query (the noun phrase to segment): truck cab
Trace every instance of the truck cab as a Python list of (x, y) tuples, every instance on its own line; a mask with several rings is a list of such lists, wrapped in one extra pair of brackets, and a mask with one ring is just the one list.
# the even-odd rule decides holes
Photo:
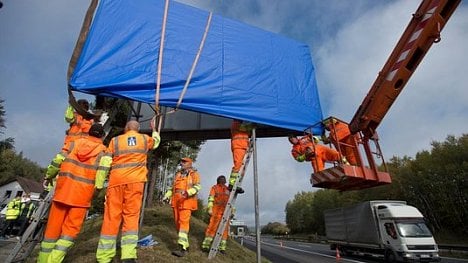
[(438, 252), (438, 248), (430, 230), (425, 223), (423, 216), (417, 208), (401, 203), (390, 203), (386, 204), (375, 204), (373, 210), (376, 214), (377, 221), (381, 236), (383, 246), (385, 247), (385, 257), (388, 262), (401, 261), (417, 261), (421, 262), (428, 261), (441, 261)]

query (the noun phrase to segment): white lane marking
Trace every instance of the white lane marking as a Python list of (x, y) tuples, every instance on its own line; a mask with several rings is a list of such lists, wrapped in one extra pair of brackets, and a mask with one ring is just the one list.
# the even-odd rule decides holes
[[(283, 246), (276, 244), (272, 243), (268, 243), (265, 241), (261, 241), (261, 243), (272, 246), (281, 248), (288, 249), (295, 251), (299, 251), (304, 253), (316, 255), (334, 259), (337, 257), (325, 254), (314, 252), (304, 250), (286, 246), (283, 245)], [(367, 262), (354, 260), (343, 258), (341, 258), (342, 261), (357, 263), (365, 263)]]

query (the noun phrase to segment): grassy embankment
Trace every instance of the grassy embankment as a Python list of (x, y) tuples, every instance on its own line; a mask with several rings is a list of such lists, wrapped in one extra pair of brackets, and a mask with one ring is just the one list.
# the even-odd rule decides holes
[[(159, 262), (163, 263), (176, 262), (256, 262), (256, 254), (233, 240), (228, 240), (227, 252), (225, 255), (218, 253), (216, 257), (212, 260), (208, 260), (208, 254), (201, 251), (201, 244), (204, 238), (204, 232), (207, 225), (202, 220), (192, 217), (189, 236), (190, 248), (189, 253), (186, 257), (180, 258), (171, 255), (171, 251), (177, 249), (177, 234), (174, 225), (172, 211), (168, 205), (163, 206), (157, 205), (145, 210), (144, 221), (140, 236), (144, 237), (152, 233), (153, 239), (159, 243), (151, 247), (143, 248), (138, 248), (138, 262)], [(81, 262), (79, 263), (96, 262), (95, 253), (99, 237), (100, 228), (102, 223), (102, 216), (86, 221), (74, 247), (69, 252), (64, 262)], [(38, 247), (27, 262), (34, 262), (38, 252)], [(119, 252), (112, 262), (120, 262)], [(267, 260), (262, 258), (262, 262), (270, 262)]]

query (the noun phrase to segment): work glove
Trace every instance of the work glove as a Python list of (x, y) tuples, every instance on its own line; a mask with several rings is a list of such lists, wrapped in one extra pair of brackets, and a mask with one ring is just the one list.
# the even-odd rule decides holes
[(170, 198), (168, 197), (163, 197), (162, 202), (165, 203), (169, 204), (170, 202)]
[(44, 190), (48, 190), (49, 189), (49, 185), (52, 183), (52, 179), (46, 178), (45, 177), (42, 183), (42, 187), (43, 185)]
[(299, 155), (298, 157), (297, 155), (296, 161), (300, 162), (304, 162), (306, 158), (306, 156), (304, 155)]
[(208, 210), (208, 214), (211, 216), (213, 212), (213, 208), (211, 207), (209, 207)]
[(163, 198), (163, 202), (168, 203), (169, 203), (172, 196), (172, 190), (168, 190), (165, 194)]
[(193, 188), (191, 188), (187, 190), (186, 193), (188, 197), (190, 197), (196, 194), (197, 192), (197, 190)]

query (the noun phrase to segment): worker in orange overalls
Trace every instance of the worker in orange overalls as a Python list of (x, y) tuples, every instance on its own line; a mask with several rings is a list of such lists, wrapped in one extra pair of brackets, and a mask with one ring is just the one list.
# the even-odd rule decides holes
[[(229, 181), (229, 189), (232, 190), (233, 186), (238, 178), (240, 169), (242, 167), (243, 161), (249, 145), (249, 140), (251, 132), (253, 128), (252, 123), (240, 121), (241, 120), (233, 120), (231, 127), (231, 148), (233, 159), (233, 165), (230, 176)], [(236, 189), (237, 193), (244, 193), (244, 190), (239, 187)]]
[[(319, 144), (319, 139), (315, 136), (311, 137), (309, 134), (298, 139), (296, 136), (289, 136), (288, 139), (293, 146), (292, 147), (291, 153), (294, 159), (300, 162), (306, 161), (310, 161), (314, 171), (316, 173), (323, 170), (325, 167), (325, 162), (329, 162), (340, 161), (340, 157), (339, 153), (335, 150), (328, 147), (324, 145)], [(343, 162), (346, 162), (346, 159), (343, 159)]]
[(163, 201), (167, 201), (171, 200), (171, 205), (173, 209), (174, 220), (178, 234), (178, 241), (179, 249), (172, 252), (173, 255), (180, 257), (187, 255), (189, 246), (189, 241), (188, 236), (190, 223), (191, 213), (198, 209), (197, 194), (201, 189), (200, 181), (200, 177), (196, 169), (192, 167), (193, 159), (185, 157), (180, 160), (181, 169), (177, 171), (176, 175), (174, 177), (173, 187), (166, 192)]
[(328, 118), (323, 122), (326, 128), (329, 132), (329, 136), (328, 138), (333, 144), (337, 150), (339, 149), (346, 158), (350, 165), (358, 165), (358, 159), (359, 153), (355, 135), (351, 134), (348, 124), (340, 121), (334, 118)]
[(136, 249), (138, 238), (140, 210), (142, 205), (142, 200), (144, 189), (144, 185), (147, 180), (147, 153), (151, 150), (156, 149), (159, 145), (160, 141), (160, 137), (157, 131), (155, 131), (153, 121), (152, 124), (153, 131), (151, 137), (145, 134), (139, 134), (140, 124), (136, 121), (132, 120), (126, 123), (124, 134), (112, 138), (107, 149), (108, 156), (101, 161), (101, 165), (111, 167), (106, 195), (105, 207), (102, 227), (96, 255), (97, 262), (111, 262), (116, 254), (117, 236), (121, 227), (121, 256), (122, 262), (135, 262), (137, 255)]
[[(226, 177), (222, 175), (217, 178), (217, 184), (211, 187), (209, 195), (207, 209), (208, 207), (208, 213), (211, 217), (208, 225), (205, 232), (205, 237), (202, 244), (202, 250), (209, 251), (212, 242), (223, 216), (223, 214), (229, 199), (230, 192), (226, 184)], [(222, 240), (219, 246), (219, 252), (224, 254), (226, 249), (227, 241), (229, 230), (229, 220), (223, 233)]]
[(50, 181), (59, 174), (56, 183), (56, 188), (53, 197), (43, 241), (41, 243), (40, 251), (37, 261), (38, 263), (49, 262), (62, 262), (66, 255), (67, 251), (74, 243), (74, 241), (79, 233), (87, 211), (91, 204), (95, 188), (102, 189), (102, 185), (98, 185), (96, 177), (100, 176), (105, 178), (109, 168), (99, 166), (99, 163), (105, 154), (106, 148), (101, 141), (105, 134), (102, 125), (98, 124), (93, 124), (89, 131), (89, 137), (77, 139), (69, 144), (67, 148), (56, 156), (48, 167), (46, 172), (45, 181)]
[[(70, 127), (66, 132), (64, 143), (64, 147), (70, 142), (80, 138), (88, 136), (88, 132), (92, 124), (94, 123), (94, 119), (88, 119), (76, 112), (70, 104), (65, 113), (65, 122), (69, 123)], [(89, 105), (88, 101), (84, 99), (77, 100), (78, 105), (84, 110), (87, 111), (89, 110)]]

